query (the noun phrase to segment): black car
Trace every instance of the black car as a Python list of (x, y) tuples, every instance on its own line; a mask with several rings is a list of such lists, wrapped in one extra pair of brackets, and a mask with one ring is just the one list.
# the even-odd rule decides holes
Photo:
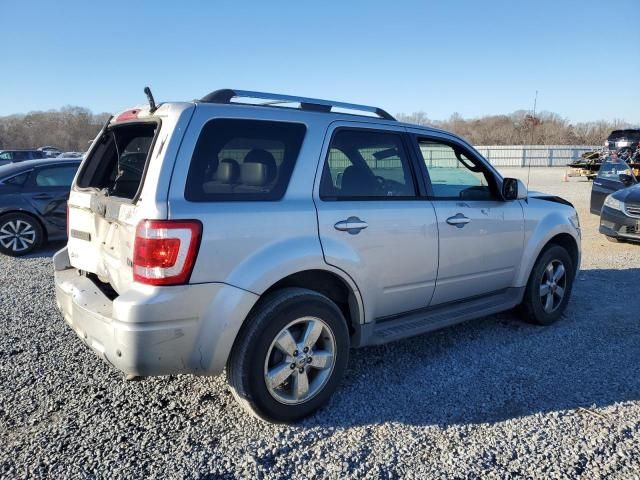
[(612, 241), (631, 240), (640, 241), (640, 187), (629, 166), (622, 160), (615, 158), (609, 158), (602, 165), (592, 187), (590, 209), (591, 213), (600, 215), (600, 224), (599, 231)]
[(608, 157), (601, 166), (596, 177), (593, 182), (592, 187), (590, 203), (590, 210), (592, 214), (600, 215), (605, 200), (610, 194), (629, 187), (635, 185), (637, 181), (629, 165), (622, 160), (616, 157)]
[(599, 229), (600, 233), (605, 234), (610, 241), (617, 242), (627, 240), (640, 242), (640, 184), (635, 186), (617, 191), (606, 199), (603, 206), (600, 218), (600, 225)]
[(66, 203), (69, 196), (70, 186), (80, 163), (78, 159), (66, 160), (44, 159), (42, 160), (32, 160), (0, 166), (0, 253), (16, 256), (26, 254), (47, 241), (66, 239)]
[(0, 166), (12, 163), (25, 161), (28, 160), (41, 159), (46, 158), (45, 152), (37, 150), (20, 149), (16, 149), (10, 150), (4, 149), (6, 150), (0, 150)]
[(617, 151), (623, 148), (628, 148), (633, 151), (637, 149), (640, 142), (640, 129), (624, 129), (620, 130), (615, 130), (611, 132), (607, 139), (606, 144), (607, 148), (611, 151)]

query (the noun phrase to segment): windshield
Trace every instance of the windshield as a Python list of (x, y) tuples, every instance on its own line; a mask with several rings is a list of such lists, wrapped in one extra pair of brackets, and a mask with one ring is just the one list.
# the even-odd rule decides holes
[(631, 175), (632, 173), (630, 167), (623, 161), (619, 159), (614, 159), (608, 158), (601, 166), (598, 173), (598, 178), (611, 179), (619, 180), (619, 174), (626, 174)]

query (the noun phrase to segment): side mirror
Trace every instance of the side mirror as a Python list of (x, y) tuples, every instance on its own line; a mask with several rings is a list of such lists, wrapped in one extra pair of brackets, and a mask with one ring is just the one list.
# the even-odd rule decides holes
[(504, 178), (502, 188), (502, 196), (505, 201), (510, 201), (514, 200), (527, 199), (528, 195), (527, 188), (521, 180), (513, 178)]
[(626, 186), (629, 186), (635, 184), (635, 179), (632, 175), (626, 174), (622, 173), (624, 174), (619, 174), (619, 178), (622, 183)]

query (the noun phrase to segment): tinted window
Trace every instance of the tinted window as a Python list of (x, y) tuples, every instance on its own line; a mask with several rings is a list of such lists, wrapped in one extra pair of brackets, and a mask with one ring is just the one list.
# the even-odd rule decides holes
[(460, 149), (447, 144), (429, 140), (419, 140), (418, 145), (427, 169), (433, 192), (434, 198), (481, 200), (492, 199), (493, 187), (490, 176), (479, 162), (470, 158)]
[(24, 185), (30, 173), (30, 171), (25, 172), (6, 179), (1, 182), (2, 183), (6, 185), (9, 185), (20, 186)]
[(59, 187), (63, 186), (66, 187), (71, 185), (77, 169), (77, 166), (66, 166), (64, 167), (53, 167), (39, 170), (36, 175), (35, 182), (37, 186), (50, 187)]
[(334, 134), (325, 163), (320, 188), (320, 195), (324, 200), (349, 198), (374, 199), (396, 197), (401, 198), (414, 197), (416, 191), (407, 155), (400, 134), (362, 130), (350, 130), (342, 129)]
[(189, 169), (185, 192), (185, 198), (190, 201), (199, 202), (215, 201), (278, 200), (284, 195), (307, 128), (301, 124), (265, 121), (222, 119), (217, 119), (209, 122), (204, 126), (196, 145)]
[(11, 160), (12, 158), (11, 152), (4, 152), (0, 153), (0, 160)]

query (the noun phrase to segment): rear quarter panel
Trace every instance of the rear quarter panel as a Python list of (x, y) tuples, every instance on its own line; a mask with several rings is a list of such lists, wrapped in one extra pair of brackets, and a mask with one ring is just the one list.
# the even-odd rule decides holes
[[(324, 115), (299, 116), (299, 112), (250, 107), (198, 104), (177, 157), (169, 192), (169, 219), (199, 219), (203, 225), (202, 240), (190, 283), (223, 282), (253, 292), (259, 295), (279, 280), (290, 274), (311, 269), (333, 270), (324, 263), (319, 237), (315, 208), (312, 196), (314, 178), (321, 148), (328, 122)], [(306, 124), (306, 134), (285, 195), (280, 201), (192, 202), (186, 201), (184, 196), (185, 184), (192, 155), (203, 125), (215, 118), (246, 118), (256, 120), (285, 121)]]

